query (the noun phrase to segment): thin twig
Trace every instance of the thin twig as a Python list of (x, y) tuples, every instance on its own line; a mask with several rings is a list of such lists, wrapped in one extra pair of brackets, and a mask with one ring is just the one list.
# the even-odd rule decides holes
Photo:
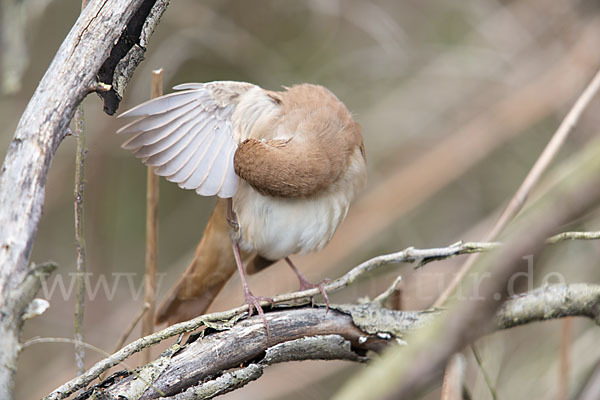
[[(332, 292), (337, 291), (353, 283), (367, 273), (383, 265), (395, 263), (402, 263), (417, 262), (418, 266), (434, 260), (440, 260), (450, 258), (459, 255), (490, 251), (499, 248), (502, 244), (494, 242), (493, 243), (475, 242), (458, 242), (447, 247), (426, 249), (418, 249), (410, 247), (402, 251), (373, 258), (358, 265), (339, 278), (324, 286), (325, 292)], [(319, 294), (319, 288), (315, 288), (306, 290), (280, 295), (273, 298), (275, 304), (280, 303), (303, 299)], [(270, 304), (264, 301), (264, 305)]]
[(122, 335), (113, 352), (114, 353), (121, 349), (135, 327), (141, 319), (146, 313), (149, 310), (150, 306), (148, 303), (144, 303), (144, 306), (140, 310), (134, 319), (133, 319), (128, 327)]
[[(81, 342), (77, 340), (69, 338), (47, 337), (35, 337), (22, 344), (23, 349), (35, 344), (46, 343), (63, 343), (74, 344), (78, 346), (84, 347), (94, 351), (106, 357), (110, 357), (110, 354), (104, 350), (86, 342)], [(126, 368), (131, 369), (126, 363), (122, 362), (122, 363)]]
[(558, 391), (557, 400), (567, 400), (569, 397), (570, 360), (572, 333), (572, 318), (568, 317), (561, 321), (560, 356), (560, 364), (558, 380)]
[[(151, 167), (147, 167), (147, 174), (146, 218), (146, 258), (145, 293), (144, 300), (148, 307), (148, 311), (145, 315), (142, 324), (142, 336), (146, 336), (154, 332), (154, 321), (157, 278), (158, 234), (158, 213), (159, 191), (159, 177), (153, 171)], [(163, 69), (152, 70), (151, 98), (155, 98), (163, 95)], [(145, 364), (151, 361), (151, 348), (147, 348), (143, 354), (143, 360)]]
[(378, 304), (382, 306), (393, 296), (398, 292), (399, 288), (399, 286), (402, 280), (402, 276), (401, 275), (397, 277), (396, 278), (392, 284), (386, 290), (376, 297), (374, 298), (372, 302)]
[[(122, 348), (125, 342), (133, 330), (137, 325), (148, 309), (150, 305), (148, 303), (144, 303), (143, 307), (140, 310), (134, 319), (130, 323), (118, 342), (113, 351), (113, 353), (117, 352), (118, 350)], [(104, 375), (102, 374), (98, 376), (100, 380), (104, 380)]]
[[(598, 71), (592, 80), (577, 100), (564, 119), (524, 180), (510, 201), (508, 205), (494, 226), (484, 240), (488, 242), (495, 240), (504, 229), (509, 222), (515, 217), (522, 208), (529, 194), (558, 152), (564, 143), (566, 139), (577, 123), (582, 114), (596, 94), (600, 87), (600, 71)], [(449, 284), (433, 304), (434, 307), (442, 306), (455, 290), (474, 264), (478, 256), (475, 255), (468, 258)]]
[(600, 231), (592, 232), (583, 232), (577, 231), (579, 232), (564, 232), (553, 236), (547, 239), (546, 242), (548, 244), (554, 244), (558, 243), (562, 241), (571, 240), (593, 240), (600, 239)]
[(75, 358), (78, 375), (81, 375), (85, 370), (84, 360), (85, 356), (85, 348), (81, 344), (84, 340), (84, 326), (85, 297), (86, 289), (85, 285), (86, 261), (86, 253), (84, 223), (84, 191), (85, 183), (84, 179), (85, 173), (85, 161), (87, 152), (86, 145), (86, 138), (84, 128), (84, 115), (81, 103), (77, 108), (74, 118), (77, 145), (75, 167), (74, 200), (75, 241), (76, 245), (77, 261), (76, 290), (76, 297), (74, 315)]
[[(599, 70), (563, 120), (520, 186), (491, 230), (485, 237), (485, 241), (494, 241), (510, 221), (519, 213), (532, 189), (536, 186), (542, 175), (546, 170), (579, 120), (580, 116), (594, 97), (600, 87), (600, 70)], [(435, 301), (432, 307), (440, 307), (446, 302), (475, 263), (478, 257), (475, 253), (466, 260), (449, 284)], [(486, 371), (481, 369), (484, 376)]]
[(468, 347), (470, 347), (474, 356), (478, 366), (483, 376), (491, 396), (493, 400), (497, 400), (498, 399), (496, 390), (495, 386), (486, 370), (483, 365), (481, 356), (474, 342)]
[[(22, 348), (26, 348), (34, 344), (47, 343), (65, 343), (74, 344), (78, 346), (84, 347), (97, 352), (101, 354), (105, 357), (110, 357), (111, 355), (107, 352), (91, 344), (84, 342), (80, 342), (76, 340), (68, 338), (46, 337), (36, 337), (25, 342), (22, 346)], [(133, 374), (139, 379), (143, 381), (159, 393), (163, 394), (159, 389), (153, 387), (151, 383), (146, 380), (136, 372), (134, 368), (133, 368), (123, 361), (120, 362), (127, 370)]]
[(563, 145), (566, 139), (575, 127), (582, 114), (596, 94), (600, 88), (600, 70), (599, 70), (563, 120), (555, 133), (543, 151), (497, 222), (494, 227), (488, 235), (488, 241), (494, 240), (500, 234), (504, 228), (518, 213), (522, 208), (531, 190), (535, 187), (539, 180)]
[(463, 355), (457, 352), (450, 360), (447, 365), (446, 369), (444, 373), (440, 399), (443, 400), (463, 400), (463, 389), (465, 377), (465, 371), (466, 363)]

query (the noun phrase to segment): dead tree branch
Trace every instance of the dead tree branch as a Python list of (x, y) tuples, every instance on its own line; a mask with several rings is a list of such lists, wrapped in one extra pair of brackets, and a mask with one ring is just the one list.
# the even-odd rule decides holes
[(164, 0), (96, 0), (85, 8), (61, 46), (21, 117), (0, 172), (0, 266), (0, 307), (4, 317), (0, 319), (0, 365), (4, 365), (0, 373), (0, 397), (12, 398), (17, 351), (24, 307), (32, 301), (34, 295), (23, 290), (23, 283), (32, 270), (28, 264), (43, 206), (46, 181), (52, 159), (67, 130), (76, 108), (87, 94), (104, 87), (105, 109), (112, 114), (118, 105), (119, 97), (136, 67), (141, 61), (147, 40), (168, 2)]
[[(271, 328), (271, 338), (267, 338), (262, 320), (257, 316), (237, 322), (231, 321), (230, 329), (219, 331), (207, 328), (192, 335), (186, 344), (176, 343), (156, 360), (138, 369), (136, 374), (126, 371), (118, 372), (118, 381), (111, 377), (78, 396), (78, 400), (91, 398), (95, 395), (107, 399), (129, 398), (155, 399), (165, 395), (175, 399), (208, 399), (238, 388), (262, 375), (264, 367), (280, 362), (314, 359), (336, 359), (356, 361), (365, 361), (366, 350), (379, 351), (389, 344), (404, 343), (409, 333), (437, 319), (443, 311), (428, 311), (413, 312), (388, 310), (375, 302), (359, 305), (333, 305), (327, 314), (323, 308), (285, 308), (265, 313)], [(504, 329), (536, 321), (571, 316), (582, 316), (590, 318), (600, 325), (600, 285), (572, 284), (543, 287), (507, 300), (498, 311), (493, 329)], [(76, 390), (72, 384), (68, 391), (54, 391), (47, 399), (65, 399)], [(138, 348), (144, 344), (138, 340)]]
[(539, 288), (528, 293), (508, 300), (501, 306), (496, 315), (496, 324), (498, 328), (505, 329), (537, 321), (574, 316), (583, 316), (591, 319), (600, 326), (600, 286), (584, 284), (570, 284), (568, 285), (551, 285)]
[[(82, 375), (62, 385), (49, 395), (47, 399), (61, 399), (67, 397), (72, 393), (88, 385), (105, 371), (121, 362), (130, 356), (146, 348), (171, 337), (196, 330), (205, 326), (215, 329), (229, 329), (248, 309), (247, 304), (230, 310), (203, 315), (188, 321), (173, 325), (163, 330), (139, 339), (118, 350), (110, 357), (99, 362)], [(364, 262), (353, 268), (341, 277), (325, 285), (325, 290), (330, 293), (341, 290), (360, 279), (372, 271), (390, 263), (403, 263), (418, 262), (417, 266), (433, 261), (445, 259), (459, 255), (477, 252), (491, 251), (500, 247), (501, 243), (458, 242), (447, 247), (424, 249), (417, 249), (410, 247), (402, 251), (386, 255), (378, 256)], [(309, 302), (311, 297), (319, 294), (319, 290), (316, 288), (278, 295), (273, 298), (273, 304), (281, 304), (300, 301)], [(385, 293), (372, 302), (379, 305), (385, 300)], [(263, 303), (264, 307), (270, 303)], [(398, 282), (394, 282), (393, 287)]]
[(554, 244), (558, 243), (562, 241), (571, 240), (595, 240), (600, 239), (600, 232), (595, 231), (593, 232), (582, 232), (579, 231), (575, 232), (564, 232), (553, 236), (547, 239), (546, 242), (548, 244)]
[[(206, 326), (216, 329), (227, 329), (248, 310), (248, 306), (244, 305), (227, 311), (203, 315), (188, 321), (173, 325), (163, 330), (135, 341), (122, 348), (111, 356), (99, 362), (83, 374), (58, 388), (46, 398), (50, 399), (61, 399), (88, 385), (103, 372), (143, 349), (168, 338)], [(450, 246), (442, 248), (422, 249), (408, 248), (402, 251), (386, 255), (379, 256), (364, 262), (353, 268), (343, 276), (326, 285), (324, 290), (331, 292), (340, 290), (353, 283), (368, 273), (384, 265), (392, 263), (417, 262), (422, 263), (449, 258), (461, 254), (467, 254), (480, 251), (488, 251), (498, 247), (499, 243), (465, 243), (459, 242)], [(296, 292), (283, 294), (273, 298), (273, 304), (287, 303), (300, 300), (308, 302), (311, 297), (319, 294), (319, 289), (315, 288)], [(263, 303), (264, 307), (270, 303)]]

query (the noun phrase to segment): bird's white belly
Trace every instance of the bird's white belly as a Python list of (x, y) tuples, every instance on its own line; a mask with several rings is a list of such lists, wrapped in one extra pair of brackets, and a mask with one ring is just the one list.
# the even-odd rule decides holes
[(309, 198), (292, 199), (263, 196), (250, 187), (247, 183), (242, 181), (238, 190), (233, 199), (233, 207), (239, 226), (239, 231), (233, 235), (243, 250), (256, 253), (270, 260), (277, 260), (295, 253), (301, 253), (319, 250), (328, 243), (335, 231), (346, 215), (352, 194), (339, 191), (335, 193), (328, 192)]

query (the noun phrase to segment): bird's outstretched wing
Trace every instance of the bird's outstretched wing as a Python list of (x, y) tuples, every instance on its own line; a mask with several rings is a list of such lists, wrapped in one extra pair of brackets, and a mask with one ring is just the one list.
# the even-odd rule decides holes
[(239, 178), (234, 172), (233, 159), (238, 143), (234, 136), (231, 118), (241, 96), (249, 90), (258, 86), (241, 82), (218, 81), (206, 83), (191, 83), (175, 86), (176, 92), (150, 100), (124, 113), (119, 117), (138, 117), (134, 121), (121, 128), (117, 133), (134, 135), (121, 146), (131, 151), (157, 174), (178, 185), (182, 188), (195, 190), (198, 194), (206, 196), (217, 195), (222, 198), (232, 197), (236, 192)]

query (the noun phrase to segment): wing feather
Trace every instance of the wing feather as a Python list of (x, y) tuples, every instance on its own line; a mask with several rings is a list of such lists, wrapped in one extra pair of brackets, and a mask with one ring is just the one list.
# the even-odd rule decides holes
[(234, 156), (237, 146), (230, 146), (230, 151), (226, 162), (227, 168), (224, 174), (224, 179), (220, 189), (219, 190), (218, 195), (223, 198), (227, 198), (231, 197), (236, 193), (239, 182), (238, 177), (235, 173), (233, 164), (233, 160)]
[(202, 83), (183, 83), (185, 84), (180, 84), (173, 87), (174, 90), (178, 90), (195, 89), (200, 89), (206, 84)]
[(227, 177), (228, 161), (229, 163), (231, 152), (236, 149), (231, 147), (226, 143), (224, 143), (222, 153), (227, 155), (215, 160), (211, 168), (211, 172), (200, 186), (196, 188), (196, 192), (201, 195), (212, 192), (220, 193)]
[[(182, 117), (163, 127), (152, 130), (155, 132), (148, 131), (138, 134), (122, 145), (123, 148), (134, 151), (134, 154), (139, 158), (146, 158), (164, 150), (180, 140), (187, 135), (194, 125), (200, 114), (199, 110), (193, 110), (187, 115)], [(156, 137), (161, 137), (157, 140), (153, 141)]]
[(208, 134), (202, 137), (201, 145), (199, 145), (195, 148), (189, 149), (189, 158), (182, 168), (174, 174), (167, 177), (168, 180), (180, 184), (187, 180), (194, 172), (202, 160), (203, 157), (216, 139), (216, 135)]
[(194, 155), (199, 147), (203, 145), (207, 137), (208, 136), (202, 134), (203, 127), (215, 121), (209, 120), (204, 123), (196, 132), (194, 139), (189, 144), (182, 147), (174, 157), (161, 164), (154, 165), (160, 167), (155, 169), (155, 173), (161, 176), (165, 176), (169, 177), (168, 180), (173, 181), (173, 175), (182, 169), (190, 160)]
[(131, 151), (158, 175), (165, 176), (167, 180), (178, 183), (180, 187), (196, 190), (198, 194), (209, 196), (215, 194), (223, 198), (232, 197), (236, 192), (239, 178), (233, 171), (233, 156), (238, 144), (234, 134), (231, 118), (236, 107), (244, 93), (257, 86), (247, 83), (222, 81), (224, 82), (188, 83), (175, 86), (176, 92), (145, 102), (123, 113), (119, 117), (135, 117), (136, 119), (117, 130), (118, 134), (133, 134), (121, 147)]
[(168, 163), (174, 162), (176, 157), (189, 145), (197, 138), (201, 128), (208, 121), (190, 121), (192, 124), (188, 130), (176, 141), (171, 145), (156, 153), (148, 156), (144, 161), (146, 165), (156, 167), (162, 166)]
[[(164, 113), (180, 107), (194, 101), (198, 100), (199, 97), (197, 93), (190, 91), (184, 92), (176, 92), (159, 97), (145, 102), (125, 112), (118, 117), (120, 118), (139, 117)], [(119, 129), (118, 133), (122, 131)]]
[[(190, 177), (180, 184), (181, 187), (187, 189), (197, 189), (205, 182), (212, 171), (213, 166), (217, 157), (221, 155), (221, 151), (223, 148), (224, 140), (224, 135), (218, 135), (201, 159), (194, 172)], [(217, 179), (221, 179), (223, 177), (217, 177)], [(218, 186), (217, 189), (214, 193), (218, 192)]]
[(173, 122), (186, 115), (196, 107), (199, 105), (195, 102), (191, 102), (180, 107), (158, 114), (151, 115), (140, 118), (121, 128), (117, 133), (147, 133), (143, 135), (138, 135), (136, 136), (146, 138), (146, 142), (143, 144), (150, 144), (161, 138), (160, 133), (164, 133), (164, 130), (159, 129)]

